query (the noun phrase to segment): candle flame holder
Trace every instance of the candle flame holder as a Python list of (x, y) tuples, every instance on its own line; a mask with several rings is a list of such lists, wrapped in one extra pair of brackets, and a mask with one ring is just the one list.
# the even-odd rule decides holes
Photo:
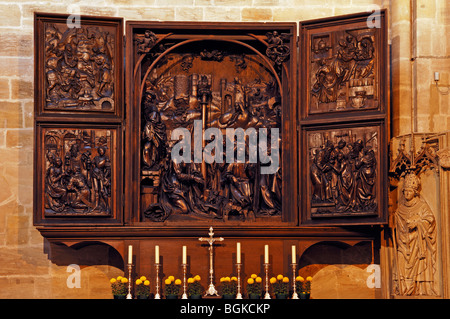
[(271, 299), (271, 297), (269, 291), (269, 268), (270, 264), (269, 263), (265, 263), (264, 265), (265, 271), (265, 292), (264, 299)]
[(183, 290), (182, 299), (188, 299), (187, 294), (187, 285), (186, 278), (187, 268), (187, 264), (183, 263), (182, 265), (183, 271)]
[(296, 263), (292, 263), (294, 264), (291, 264), (292, 268), (292, 274), (293, 288), (293, 292), (292, 299), (299, 299), (298, 295), (296, 291), (296, 268), (297, 264)]
[(156, 263), (155, 265), (156, 271), (156, 293), (154, 299), (161, 299), (160, 290), (160, 282), (159, 273), (161, 265), (160, 263)]
[(133, 263), (128, 263), (128, 293), (126, 297), (126, 299), (132, 299), (131, 288), (132, 274), (131, 276)]
[(242, 298), (241, 287), (241, 277), (240, 279), (241, 268), (242, 264), (241, 263), (237, 263), (236, 265), (237, 271), (237, 290), (236, 299), (244, 299)]

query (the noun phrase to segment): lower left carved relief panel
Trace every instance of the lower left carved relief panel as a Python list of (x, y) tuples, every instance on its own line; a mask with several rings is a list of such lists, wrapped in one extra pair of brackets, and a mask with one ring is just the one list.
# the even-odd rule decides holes
[(40, 163), (41, 170), (37, 172), (36, 180), (39, 191), (36, 198), (39, 215), (43, 219), (51, 219), (59, 217), (77, 217), (88, 220), (97, 217), (98, 221), (105, 220), (117, 220), (121, 218), (115, 212), (117, 197), (121, 193), (114, 191), (120, 189), (120, 175), (117, 151), (120, 140), (117, 127), (101, 127), (55, 126), (43, 126), (38, 127), (37, 159)]

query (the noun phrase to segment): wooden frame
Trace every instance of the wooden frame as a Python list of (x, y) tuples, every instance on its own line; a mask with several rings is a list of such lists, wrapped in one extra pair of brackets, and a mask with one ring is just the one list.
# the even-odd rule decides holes
[[(386, 17), (386, 11), (382, 10), (371, 13), (364, 13), (352, 14), (340, 17), (326, 18), (299, 22), (301, 62), (299, 64), (299, 74), (303, 80), (300, 87), (301, 123), (308, 123), (333, 121), (337, 118), (343, 121), (380, 118), (385, 120), (389, 110), (387, 86), (389, 82), (388, 71), (388, 57)], [(318, 99), (322, 99), (322, 103), (317, 103)], [(363, 93), (363, 97), (357, 93)], [(375, 25), (371, 24), (376, 21)]]
[[(384, 224), (387, 220), (387, 168), (389, 113), (388, 88), (388, 50), (387, 43), (386, 10), (372, 13), (364, 13), (300, 22), (300, 56), (299, 71), (301, 82), (299, 88), (299, 148), (304, 156), (299, 159), (299, 187), (302, 199), (301, 218), (301, 226)], [(309, 148), (308, 136), (313, 132), (324, 132), (325, 139), (345, 130), (353, 135), (342, 138), (335, 137), (333, 141), (328, 141), (338, 150), (339, 139), (344, 141), (346, 152), (344, 161), (354, 166), (356, 155), (351, 159), (347, 151), (353, 147), (356, 140), (365, 141), (364, 133), (358, 139), (354, 133), (358, 131), (363, 132), (363, 128), (377, 127), (378, 145), (376, 167), (376, 194), (378, 205), (371, 215), (365, 213), (368, 209), (362, 203), (358, 209), (350, 209), (349, 206), (359, 206), (353, 203), (336, 204), (340, 196), (336, 182), (337, 174), (332, 168), (337, 161), (333, 158), (327, 161), (328, 168), (318, 169), (328, 176), (323, 182), (329, 187), (328, 202), (319, 200), (318, 205), (342, 206), (332, 214), (314, 214), (313, 202), (316, 195), (312, 194), (311, 166), (314, 160)], [(358, 202), (357, 195), (351, 195), (344, 191), (347, 197), (353, 196), (352, 201)], [(331, 153), (324, 151), (333, 157), (340, 152), (335, 150)], [(358, 168), (352, 167), (354, 176)], [(360, 153), (358, 157), (362, 159), (364, 154)], [(325, 143), (320, 148), (325, 149)]]
[[(199, 31), (197, 23), (187, 22), (141, 22), (129, 21), (126, 26), (127, 40), (126, 56), (131, 58), (127, 58), (127, 79), (133, 79), (127, 82), (127, 112), (128, 116), (127, 147), (125, 152), (131, 161), (125, 180), (126, 198), (139, 198), (139, 185), (135, 181), (140, 179), (139, 174), (140, 158), (138, 153), (133, 153), (132, 149), (141, 149), (139, 134), (141, 127), (141, 111), (134, 106), (139, 104), (143, 94), (143, 81), (139, 77), (148, 77), (150, 73), (149, 69), (144, 70), (140, 67), (146, 57), (136, 53), (136, 36), (149, 30), (156, 34), (158, 38), (155, 47), (173, 39), (178, 50), (185, 43), (203, 43), (209, 41), (231, 45), (237, 45), (260, 56), (273, 73), (277, 73), (275, 63), (266, 56), (252, 47), (249, 43), (261, 46), (265, 52), (267, 45), (266, 33), (276, 30), (289, 35), (291, 39), (288, 43), (291, 52), (295, 52), (296, 27), (294, 23), (267, 23), (263, 25), (252, 23), (202, 23), (202, 27)], [(278, 83), (284, 92), (282, 96), (282, 125), (281, 129), (282, 143), (283, 189), (289, 189), (297, 183), (290, 172), (296, 171), (295, 159), (296, 155), (289, 147), (291, 140), (295, 140), (295, 128), (288, 120), (295, 118), (295, 92), (292, 88), (296, 81), (295, 67), (297, 58), (295, 54), (291, 54), (285, 62), (280, 63)], [(293, 191), (288, 196), (284, 195), (282, 204), (283, 210), (281, 218), (277, 220), (272, 219), (269, 223), (250, 223), (243, 226), (254, 228), (277, 225), (277, 227), (289, 227), (298, 224), (297, 205), (297, 194)], [(126, 203), (125, 210), (126, 220), (152, 228), (161, 228), (160, 224), (146, 221), (142, 219), (142, 211), (144, 207), (139, 200)], [(215, 224), (221, 228), (223, 221), (215, 221), (207, 220), (194, 223), (163, 223), (162, 228), (180, 227), (180, 231), (201, 225)], [(158, 55), (157, 60), (172, 49), (171, 48)], [(235, 224), (230, 227), (241, 226)]]
[[(101, 225), (115, 225), (123, 223), (123, 214), (121, 210), (123, 198), (122, 170), (123, 126), (123, 20), (119, 18), (84, 16), (76, 16), (75, 25), (69, 25), (73, 16), (62, 14), (35, 13), (34, 27), (35, 53), (35, 134), (34, 145), (36, 151), (34, 157), (34, 224), (39, 227), (71, 226), (91, 227)], [(52, 173), (55, 176), (52, 183), (49, 178)], [(71, 158), (70, 147), (76, 155)], [(82, 178), (78, 178), (81, 172)]]
[[(123, 144), (120, 128), (113, 125), (57, 124), (48, 124), (38, 123), (36, 127), (36, 151), (35, 155), (36, 167), (34, 176), (35, 190), (35, 200), (34, 221), (35, 225), (69, 225), (74, 226), (83, 225), (88, 227), (98, 225), (122, 224), (122, 215), (120, 209), (123, 198), (121, 181), (123, 176), (120, 168), (123, 164), (120, 150)], [(86, 165), (93, 167), (90, 171), (94, 176), (81, 182), (79, 176), (85, 174)], [(100, 148), (104, 150), (104, 166), (99, 165), (101, 159)]]
[[(383, 122), (377, 122), (368, 122), (339, 124), (308, 127), (302, 129), (303, 158), (302, 163), (302, 178), (305, 186), (302, 193), (306, 199), (302, 203), (302, 210), (306, 213), (302, 215), (302, 225), (347, 225), (351, 224), (364, 225), (383, 224), (387, 217), (386, 202), (388, 188), (383, 186), (388, 184), (388, 179), (382, 172), (387, 170), (387, 156), (383, 149), (383, 141), (387, 140), (383, 130)], [(328, 147), (324, 145), (329, 141), (333, 144), (334, 151), (344, 154), (340, 159), (337, 154), (334, 160), (335, 166), (342, 170), (337, 174), (332, 173), (333, 178), (327, 180), (329, 190), (328, 195), (323, 185), (314, 186), (314, 166), (320, 149), (325, 154)], [(365, 155), (359, 158), (352, 158), (352, 145), (360, 145)], [(323, 198), (314, 202), (314, 192), (318, 189), (322, 192)], [(357, 193), (364, 193), (359, 198)], [(346, 189), (345, 193), (340, 188)]]

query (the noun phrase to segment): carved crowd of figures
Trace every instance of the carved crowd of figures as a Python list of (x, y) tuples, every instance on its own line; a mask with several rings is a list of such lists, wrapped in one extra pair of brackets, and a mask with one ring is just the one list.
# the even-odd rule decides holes
[[(268, 175), (260, 174), (261, 163), (226, 163), (225, 158), (223, 163), (177, 163), (171, 160), (171, 152), (174, 142), (169, 140), (171, 131), (179, 127), (187, 128), (192, 134), (194, 127), (194, 121), (206, 118), (206, 127), (215, 127), (222, 130), (225, 136), (225, 128), (265, 128), (280, 127), (281, 119), (281, 109), (280, 100), (273, 82), (267, 82), (256, 79), (243, 84), (243, 79), (236, 77), (230, 82), (223, 78), (220, 82), (220, 88), (213, 87), (210, 74), (178, 74), (172, 77), (155, 78), (148, 84), (142, 107), (143, 123), (141, 145), (141, 173), (144, 177), (158, 175), (158, 202), (150, 205), (143, 214), (154, 221), (162, 221), (174, 215), (186, 215), (202, 218), (216, 218), (226, 220), (233, 215), (238, 215), (245, 219), (251, 220), (258, 216), (281, 216), (281, 166), (276, 174)], [(195, 58), (208, 61), (222, 62), (227, 54), (217, 50), (203, 51)], [(186, 72), (191, 68), (195, 57), (191, 55), (188, 64), (185, 56), (180, 59), (181, 69)], [(239, 61), (234, 55), (232, 62)]]
[(376, 75), (374, 54), (375, 50), (373, 34), (367, 30), (355, 30), (354, 32), (348, 31), (340, 35), (334, 34), (337, 38), (337, 44), (333, 47), (331, 35), (318, 37), (314, 39), (311, 47), (312, 53), (313, 70), (311, 73), (311, 94), (312, 100), (311, 111), (320, 110), (320, 104), (329, 105), (321, 111), (337, 110), (341, 110), (365, 108), (375, 106), (372, 101), (367, 101), (374, 98), (374, 88)]
[(341, 139), (335, 144), (328, 139), (322, 147), (315, 149), (310, 165), (310, 176), (312, 189), (311, 194), (311, 207), (319, 207), (318, 212), (338, 213), (369, 212), (376, 211), (377, 207), (376, 194), (376, 171), (377, 161), (374, 149), (366, 142), (361, 139), (358, 139), (352, 143), (348, 143), (343, 139)]
[[(94, 149), (89, 145), (87, 146), (78, 139), (69, 139), (70, 142), (64, 143), (64, 136), (72, 135), (71, 133), (51, 131), (46, 136), (47, 141), (45, 145), (47, 149), (46, 157), (47, 169), (45, 175), (45, 201), (46, 213), (53, 214), (70, 214), (83, 215), (96, 214), (109, 215), (111, 211), (110, 203), (111, 191), (111, 162), (109, 157), (106, 153), (107, 149), (107, 142), (105, 137), (99, 138), (98, 144)], [(84, 138), (91, 138), (84, 131)]]
[(70, 28), (56, 24), (47, 24), (45, 30), (45, 60), (46, 90), (45, 99), (47, 108), (95, 110), (112, 110), (114, 106), (114, 83), (113, 79), (114, 73), (114, 35), (108, 31), (102, 30), (98, 27), (90, 26), (91, 27)]

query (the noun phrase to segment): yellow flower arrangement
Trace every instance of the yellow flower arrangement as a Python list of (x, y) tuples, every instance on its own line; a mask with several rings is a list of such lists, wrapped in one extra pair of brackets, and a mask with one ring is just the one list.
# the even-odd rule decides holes
[(112, 290), (112, 295), (113, 293), (114, 298), (120, 298), (125, 297), (128, 291), (128, 285), (127, 287), (128, 279), (125, 277), (119, 276), (116, 278), (111, 278), (110, 281), (111, 286)]
[(201, 278), (199, 275), (196, 275), (196, 276), (188, 278), (187, 281), (188, 285), (187, 286), (187, 292), (189, 297), (194, 298), (200, 298), (201, 294), (203, 293), (204, 289), (200, 282)]
[(221, 277), (220, 279), (220, 283), (219, 288), (220, 294), (226, 298), (234, 297), (235, 294), (236, 296), (237, 290), (237, 277), (234, 276), (230, 277), (226, 276), (228, 277)]
[(278, 274), (276, 278), (274, 277), (273, 276), (270, 280), (271, 285), (272, 284), (273, 291), (275, 295), (287, 295), (289, 292), (289, 278), (282, 275), (283, 274)]
[(137, 298), (142, 299), (146, 299), (149, 297), (150, 293), (150, 281), (144, 276), (142, 276), (136, 280), (135, 283), (135, 291)]
[(257, 274), (252, 274), (247, 280), (247, 284), (246, 289), (250, 299), (259, 299), (262, 293), (262, 278), (256, 275)]
[(306, 281), (302, 276), (297, 276), (295, 280), (296, 280), (296, 292), (299, 294), (310, 294), (311, 292), (311, 287), (312, 277), (310, 276), (306, 277)]
[(179, 279), (175, 279), (175, 277), (174, 276), (170, 276), (163, 282), (165, 283), (164, 292), (166, 298), (175, 298), (175, 296), (178, 297), (181, 287), (180, 288), (182, 281)]

